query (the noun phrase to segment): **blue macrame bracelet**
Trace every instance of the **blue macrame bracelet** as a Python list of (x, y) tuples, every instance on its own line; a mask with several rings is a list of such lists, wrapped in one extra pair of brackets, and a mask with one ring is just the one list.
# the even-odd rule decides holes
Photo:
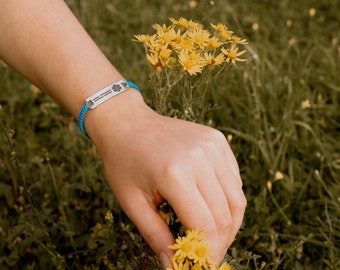
[(141, 91), (137, 85), (132, 82), (126, 81), (121, 80), (106, 87), (100, 90), (85, 100), (85, 105), (82, 107), (80, 112), (78, 116), (78, 124), (80, 129), (83, 134), (89, 138), (85, 129), (84, 124), (84, 119), (85, 115), (88, 110), (89, 109), (93, 109), (107, 100), (117, 95), (118, 94), (123, 92), (129, 88), (133, 88), (139, 92), (141, 92)]

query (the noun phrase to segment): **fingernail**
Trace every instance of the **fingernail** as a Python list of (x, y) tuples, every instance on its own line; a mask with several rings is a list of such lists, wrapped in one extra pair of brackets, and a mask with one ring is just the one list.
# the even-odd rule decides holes
[(159, 257), (161, 262), (165, 269), (166, 268), (171, 268), (172, 266), (171, 267), (171, 262), (169, 258), (164, 252), (160, 252)]

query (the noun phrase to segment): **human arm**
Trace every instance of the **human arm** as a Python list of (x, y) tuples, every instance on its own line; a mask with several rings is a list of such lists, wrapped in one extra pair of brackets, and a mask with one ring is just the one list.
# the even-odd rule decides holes
[[(157, 206), (166, 200), (172, 205), (179, 218), (185, 227), (204, 229), (211, 244), (216, 262), (220, 260), (231, 243), (242, 221), (245, 205), (245, 201), (236, 161), (223, 135), (216, 130), (200, 125), (158, 115), (145, 104), (140, 94), (134, 90), (129, 90), (103, 103), (93, 111), (88, 112), (85, 118), (85, 127), (103, 159), (107, 179), (122, 208), (131, 219), (156, 253), (159, 255), (162, 251), (171, 257), (171, 253), (167, 246), (173, 242), (173, 237), (165, 224), (156, 211)], [(101, 52), (66, 6), (63, 1), (34, 1), (0, 0), (1, 11), (0, 22), (0, 57), (77, 117), (85, 98), (105, 86), (123, 78)]]

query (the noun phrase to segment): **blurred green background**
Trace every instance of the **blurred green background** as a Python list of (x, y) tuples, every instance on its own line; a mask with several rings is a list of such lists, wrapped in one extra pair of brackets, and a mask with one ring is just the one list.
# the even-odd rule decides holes
[[(205, 122), (225, 133), (238, 160), (248, 203), (244, 224), (226, 257), (235, 269), (340, 269), (340, 145), (339, 141), (340, 123), (340, 35), (339, 20), (340, 2), (336, 0), (229, 1), (125, 0), (110, 1), (106, 0), (74, 1), (66, 1), (89, 33), (107, 56), (123, 75), (139, 85), (147, 102), (151, 104), (153, 89), (148, 77), (149, 69), (142, 45), (132, 41), (134, 34), (150, 34), (154, 23), (168, 23), (168, 17), (192, 19), (208, 27), (210, 23), (224, 23), (239, 36), (249, 40), (247, 57), (248, 61), (230, 69), (210, 86), (207, 101), (221, 107), (206, 114)], [(0, 269), (161, 269), (158, 261), (133, 226), (120, 210), (110, 190), (106, 187), (101, 161), (94, 147), (81, 135), (73, 118), (67, 112), (0, 61)], [(112, 224), (105, 217), (110, 210), (114, 219)]]

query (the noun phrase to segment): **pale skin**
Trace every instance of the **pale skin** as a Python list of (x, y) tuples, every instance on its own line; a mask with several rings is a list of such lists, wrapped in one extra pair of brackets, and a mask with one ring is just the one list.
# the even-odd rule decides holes
[[(107, 179), (120, 205), (161, 260), (164, 267), (170, 266), (169, 259), (173, 253), (168, 248), (174, 239), (166, 224), (155, 210), (165, 200), (171, 204), (183, 225), (188, 228), (198, 228), (206, 231), (215, 262), (219, 263), (232, 242), (242, 223), (246, 202), (236, 160), (223, 134), (216, 130), (205, 126), (159, 115), (148, 107), (139, 93), (133, 89), (129, 89), (87, 113), (84, 122), (87, 132), (102, 157)], [(63, 1), (59, 0), (0, 0), (0, 58), (62, 105), (76, 118), (86, 98), (105, 86), (124, 78), (107, 59), (91, 39)]]

